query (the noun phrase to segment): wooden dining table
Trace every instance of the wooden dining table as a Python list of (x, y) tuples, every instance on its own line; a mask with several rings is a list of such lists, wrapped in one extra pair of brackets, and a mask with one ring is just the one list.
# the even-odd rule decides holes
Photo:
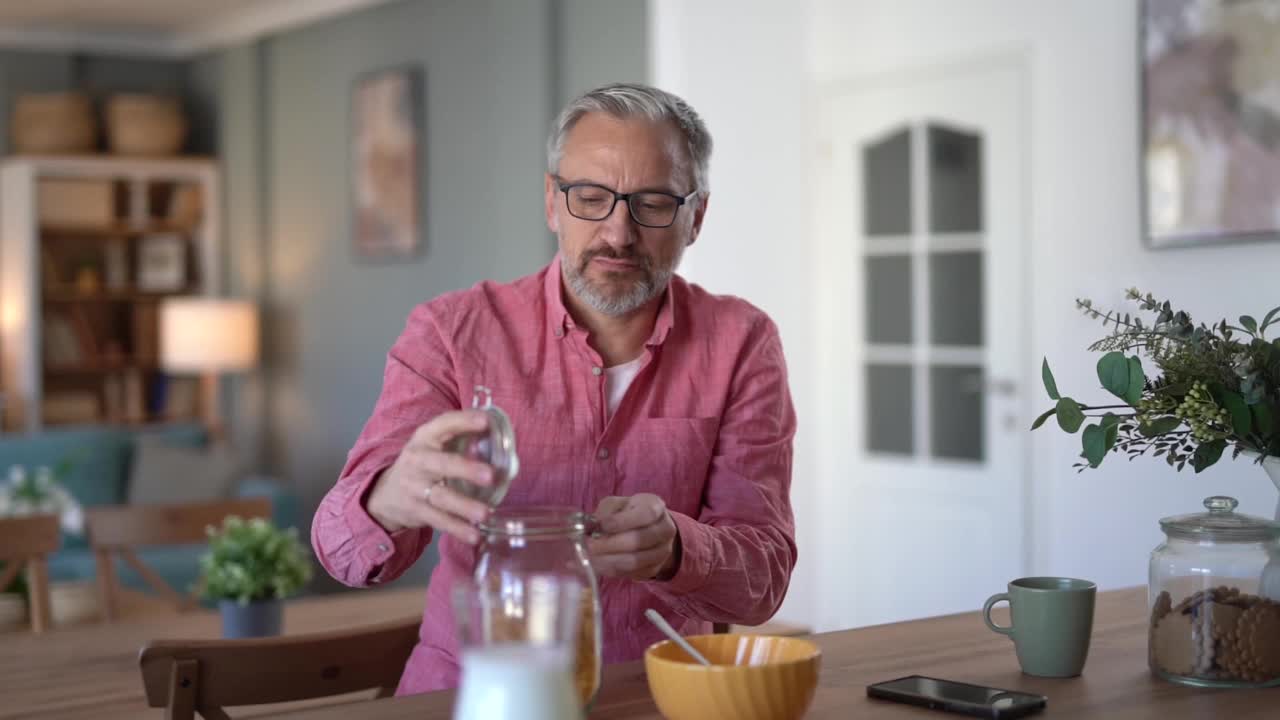
[[(1280, 689), (1250, 690), (1204, 690), (1175, 685), (1154, 678), (1147, 669), (1147, 612), (1145, 587), (1099, 593), (1090, 656), (1082, 676), (1068, 679), (1039, 678), (1021, 674), (1010, 639), (987, 630), (978, 612), (974, 612), (810, 636), (823, 652), (820, 680), (807, 720), (850, 720), (892, 718), (946, 718), (947, 714), (866, 697), (867, 684), (917, 674), (1045, 695), (1049, 701), (1043, 717), (1064, 718), (1173, 720), (1180, 718), (1243, 720), (1280, 719)], [(370, 700), (357, 706), (314, 708), (269, 716), (278, 720), (333, 720), (356, 717), (368, 720), (449, 720), (455, 695), (448, 691), (415, 696)], [(661, 718), (648, 690), (642, 661), (607, 667), (599, 695), (589, 716), (593, 720), (649, 720)]]
[[(1090, 658), (1082, 677), (1056, 680), (1022, 675), (1009, 640), (987, 630), (977, 612), (814, 635), (810, 637), (823, 651), (822, 672), (808, 717), (815, 720), (947, 717), (937, 712), (866, 698), (867, 684), (915, 674), (1042, 694), (1049, 698), (1045, 717), (1173, 720), (1177, 718), (1280, 719), (1280, 690), (1203, 690), (1173, 685), (1151, 677), (1146, 667), (1146, 592), (1143, 588), (1099, 593)], [(213, 638), (220, 632), (217, 615), (207, 612), (128, 618), (115, 624), (57, 628), (47, 634), (11, 633), (0, 635), (0, 718), (53, 718), (106, 720), (162, 717), (162, 711), (146, 709), (137, 662), (137, 650), (148, 640), (160, 638)], [(350, 592), (295, 601), (286, 606), (285, 633), (290, 634), (353, 627), (421, 613), (423, 588), (385, 589)], [(337, 720), (341, 718), (447, 720), (451, 715), (455, 693), (449, 691), (379, 700), (356, 697), (297, 705), (229, 709), (232, 717), (264, 717), (294, 720)], [(649, 720), (661, 717), (650, 695), (641, 661), (606, 667), (602, 689), (589, 717), (605, 720)]]

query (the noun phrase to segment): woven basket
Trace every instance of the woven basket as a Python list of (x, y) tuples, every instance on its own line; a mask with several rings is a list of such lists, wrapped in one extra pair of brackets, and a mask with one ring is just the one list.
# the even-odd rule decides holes
[(50, 587), (51, 623), (58, 626), (73, 625), (99, 619), (99, 601), (96, 584), (91, 581), (54, 582)]
[(176, 155), (182, 150), (188, 128), (188, 123), (178, 99), (170, 97), (138, 94), (113, 95), (107, 103), (106, 116), (109, 147), (113, 153), (124, 155), (155, 156)]
[(65, 154), (90, 152), (94, 150), (97, 136), (97, 124), (89, 98), (80, 92), (23, 94), (16, 99), (11, 120), (11, 138), (14, 152), (30, 154)]

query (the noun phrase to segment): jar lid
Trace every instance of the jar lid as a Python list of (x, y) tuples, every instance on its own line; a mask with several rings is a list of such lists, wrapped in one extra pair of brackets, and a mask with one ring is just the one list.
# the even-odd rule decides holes
[(509, 416), (499, 407), (493, 404), (491, 391), (487, 387), (477, 385), (471, 407), (485, 413), (488, 419), (487, 432), (461, 434), (449, 443), (448, 449), (467, 458), (488, 464), (494, 469), (494, 481), (491, 486), (482, 487), (458, 478), (447, 478), (446, 483), (453, 490), (471, 498), (479, 500), (495, 508), (501, 503), (519, 470), (519, 459), (516, 446), (515, 430)]
[(1197, 541), (1212, 541), (1234, 543), (1273, 541), (1280, 536), (1280, 524), (1263, 518), (1234, 512), (1239, 503), (1235, 498), (1224, 496), (1210, 496), (1203, 501), (1208, 512), (1163, 518), (1160, 522), (1162, 528), (1169, 537)]

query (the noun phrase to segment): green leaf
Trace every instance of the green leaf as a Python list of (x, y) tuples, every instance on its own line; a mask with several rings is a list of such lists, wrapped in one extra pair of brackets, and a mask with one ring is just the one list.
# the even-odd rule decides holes
[(1221, 456), (1226, 446), (1225, 440), (1215, 440), (1210, 442), (1204, 443), (1198, 446), (1194, 454), (1193, 461), (1193, 466), (1196, 473), (1199, 473), (1216, 463)]
[(1179, 418), (1172, 416), (1158, 418), (1148, 423), (1143, 423), (1139, 425), (1139, 432), (1146, 437), (1154, 437), (1165, 434), (1177, 429), (1183, 423)]
[(1047, 362), (1047, 358), (1044, 358), (1042, 364), (1042, 377), (1045, 388), (1049, 397), (1054, 400), (1060, 399), (1060, 395), (1053, 375)]
[(1120, 418), (1112, 413), (1108, 413), (1102, 418), (1101, 425), (1105, 434), (1105, 447), (1106, 451), (1110, 451), (1115, 445), (1118, 439)]
[(1058, 411), (1054, 408), (1041, 414), (1033, 423), (1031, 430), (1035, 430), (1042, 426), (1047, 420), (1047, 419)]
[(1129, 363), (1123, 354), (1119, 352), (1109, 352), (1100, 359), (1097, 365), (1097, 373), (1103, 387), (1121, 400), (1126, 400), (1130, 374)]
[(1233, 431), (1237, 436), (1242, 438), (1248, 435), (1252, 428), (1251, 412), (1241, 396), (1237, 393), (1223, 390), (1222, 397), (1223, 406), (1230, 412)]
[(1239, 317), (1239, 320), (1241, 326), (1250, 332), (1256, 334), (1258, 327), (1258, 323), (1253, 317), (1246, 315)]
[(1274, 322), (1280, 321), (1280, 307), (1276, 307), (1269, 311), (1262, 321), (1259, 326), (1260, 330), (1264, 330)]
[(1056, 408), (1056, 412), (1058, 423), (1063, 430), (1069, 433), (1073, 433), (1077, 432), (1084, 421), (1085, 417), (1078, 403), (1071, 398), (1066, 397), (1059, 399)]
[(1107, 431), (1098, 425), (1089, 425), (1084, 430), (1082, 437), (1083, 456), (1093, 468), (1097, 468), (1105, 457), (1107, 451), (1106, 442)]
[(1128, 357), (1128, 385), (1124, 400), (1131, 406), (1136, 407), (1141, 400), (1145, 386), (1146, 380), (1141, 361), (1137, 356)]
[(1260, 403), (1252, 406), (1253, 420), (1254, 427), (1257, 433), (1264, 437), (1268, 437), (1272, 435), (1274, 429), (1274, 417), (1270, 407), (1264, 403)]

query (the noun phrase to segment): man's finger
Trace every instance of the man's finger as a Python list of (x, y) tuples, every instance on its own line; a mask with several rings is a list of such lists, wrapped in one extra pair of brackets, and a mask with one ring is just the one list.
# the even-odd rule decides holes
[(459, 478), (486, 488), (493, 484), (493, 469), (485, 463), (467, 459), (457, 455), (436, 451), (426, 451), (419, 453), (414, 453), (408, 460), (412, 468), (422, 475), (422, 482), (429, 483), (441, 478)]
[(666, 550), (662, 548), (654, 548), (643, 552), (613, 555), (592, 558), (592, 565), (600, 574), (608, 576), (634, 576), (638, 574), (646, 578), (654, 575), (666, 558)]
[(604, 555), (630, 553), (634, 553), (657, 547), (662, 547), (672, 537), (667, 533), (663, 532), (663, 525), (657, 524), (645, 528), (623, 532), (589, 540), (588, 549), (594, 555)]
[(488, 416), (481, 410), (464, 410), (445, 413), (434, 418), (418, 428), (414, 435), (413, 441), (431, 449), (440, 450), (452, 438), (465, 433), (483, 430), (488, 427)]
[(606, 518), (611, 517), (625, 508), (630, 498), (623, 497), (611, 496), (605, 498), (600, 501), (594, 514), (598, 522), (602, 521)]
[(619, 533), (652, 525), (662, 520), (666, 511), (665, 506), (657, 496), (632, 497), (620, 510), (605, 517), (596, 516), (604, 533), (611, 534)]
[(489, 506), (479, 501), (465, 497), (443, 484), (431, 485), (431, 493), (423, 495), (424, 502), (434, 508), (475, 523), (483, 521), (489, 515)]

